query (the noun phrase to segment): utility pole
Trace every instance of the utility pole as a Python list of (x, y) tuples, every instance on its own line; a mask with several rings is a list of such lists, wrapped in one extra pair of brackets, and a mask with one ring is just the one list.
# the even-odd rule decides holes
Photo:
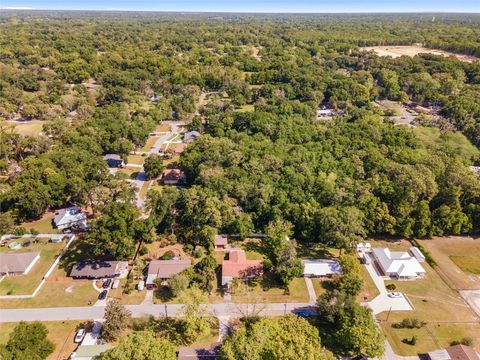
[(168, 318), (167, 304), (164, 304), (165, 308), (165, 317)]
[(284, 307), (284, 315), (286, 315), (287, 309), (287, 305), (285, 302)]

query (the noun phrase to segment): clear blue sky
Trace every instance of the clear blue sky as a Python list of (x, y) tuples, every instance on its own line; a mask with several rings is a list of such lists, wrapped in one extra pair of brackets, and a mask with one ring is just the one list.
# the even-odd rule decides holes
[(480, 12), (480, 0), (367, 0), (0, 0), (0, 8), (64, 9), (82, 10), (86, 9), (95, 10), (131, 10), (154, 11), (231, 12), (361, 12)]

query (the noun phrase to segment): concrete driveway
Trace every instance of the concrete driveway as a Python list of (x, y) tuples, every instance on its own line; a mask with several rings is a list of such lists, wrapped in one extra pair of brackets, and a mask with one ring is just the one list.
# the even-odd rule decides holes
[[(385, 311), (410, 311), (414, 309), (404, 294), (401, 294), (401, 297), (397, 298), (393, 298), (388, 296), (388, 292), (385, 287), (384, 280), (382, 276), (374, 265), (374, 261), (372, 257), (368, 264), (364, 265), (378, 289), (380, 294), (367, 304), (372, 310), (374, 315), (378, 314)], [(371, 256), (368, 253), (367, 256)]]

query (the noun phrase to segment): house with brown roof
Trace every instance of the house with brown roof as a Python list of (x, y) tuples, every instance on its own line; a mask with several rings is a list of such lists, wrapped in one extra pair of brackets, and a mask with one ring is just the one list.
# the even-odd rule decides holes
[(7, 252), (5, 253), (0, 253), (0, 275), (10, 276), (15, 275), (24, 275), (29, 273), (29, 272), (38, 261), (40, 258), (40, 252)]
[(433, 351), (428, 353), (429, 358), (432, 360), (480, 360), (479, 354), (475, 351), (472, 347), (460, 344), (461, 345), (456, 345), (446, 348), (448, 349), (444, 349)]
[(215, 251), (222, 251), (226, 250), (228, 243), (228, 235), (223, 234), (219, 234), (214, 236), (214, 247)]
[(185, 260), (177, 259), (173, 259), (169, 260), (154, 260), (149, 263), (146, 284), (148, 290), (156, 288), (155, 281), (157, 278), (161, 279), (165, 281), (169, 279), (173, 276), (187, 269), (191, 266), (191, 261), (184, 259)]
[(162, 176), (162, 180), (165, 185), (178, 185), (184, 182), (185, 180), (185, 174), (182, 170), (178, 169), (167, 169), (163, 171)]
[(108, 278), (121, 277), (127, 273), (128, 267), (128, 261), (100, 261), (82, 261), (76, 263), (71, 271), (70, 276), (74, 278), (83, 279), (95, 279)]
[(229, 259), (223, 261), (222, 266), (222, 286), (229, 286), (234, 278), (239, 278), (243, 280), (250, 279), (259, 276), (263, 273), (263, 269), (262, 260), (247, 260), (245, 251), (238, 249), (231, 249), (229, 253)]

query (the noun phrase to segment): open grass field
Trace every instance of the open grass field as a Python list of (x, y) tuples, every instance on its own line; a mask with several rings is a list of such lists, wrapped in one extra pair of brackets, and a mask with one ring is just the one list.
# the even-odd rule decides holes
[(17, 122), (11, 122), (15, 127), (16, 132), (22, 135), (27, 136), (39, 136), (42, 131), (43, 125), (43, 121), (39, 120), (29, 120), (31, 121)]
[(240, 112), (253, 112), (255, 109), (254, 105), (252, 105), (246, 104), (248, 105), (244, 105), (235, 110), (235, 111)]
[[(55, 244), (51, 243), (41, 243), (33, 244), (29, 247), (14, 251), (15, 252), (40, 251), (40, 258), (27, 275), (16, 276), (6, 276), (3, 281), (0, 282), (0, 295), (28, 295), (32, 293), (39, 284), (44, 275), (50, 267), (65, 245), (65, 242)], [(2, 248), (2, 251), (7, 250), (6, 248)], [(26, 240), (19, 240), (20, 242), (24, 242)]]
[(55, 213), (52, 211), (46, 213), (38, 220), (27, 222), (22, 223), (20, 226), (25, 228), (28, 231), (32, 229), (36, 230), (40, 233), (60, 233), (62, 232), (58, 229), (53, 228), (52, 224), (52, 220), (55, 216)]
[(13, 308), (58, 307), (81, 306), (85, 306), (93, 304), (97, 299), (98, 293), (93, 287), (91, 281), (85, 280), (74, 280), (70, 278), (65, 278), (61, 277), (57, 278), (52, 277), (47, 280), (39, 292), (36, 297), (27, 299), (0, 300), (0, 308)]
[[(49, 331), (48, 338), (55, 344), (55, 350), (46, 360), (51, 360), (68, 359), (70, 355), (76, 348), (78, 344), (74, 343), (74, 337), (78, 327), (81, 325), (81, 322), (75, 321), (56, 321), (52, 322), (43, 322)], [(2, 323), (0, 326), (0, 344), (6, 343), (10, 334), (18, 323)]]
[(167, 132), (171, 131), (171, 126), (167, 124), (161, 124), (157, 125), (157, 126), (155, 130), (155, 132)]
[(146, 293), (146, 289), (139, 291), (135, 289), (129, 294), (123, 294), (123, 289), (126, 283), (126, 279), (120, 279), (120, 287), (116, 289), (110, 289), (108, 296), (110, 299), (114, 298), (119, 299), (122, 304), (129, 305), (137, 305), (141, 303), (145, 299)]
[(453, 237), (437, 237), (430, 240), (423, 240), (418, 242), (430, 252), (437, 263), (439, 270), (447, 279), (450, 285), (457, 289), (480, 289), (480, 239), (476, 239), (468, 237), (451, 236)]
[(365, 267), (366, 266), (361, 266), (364, 283), (362, 291), (360, 293), (357, 298), (357, 301), (361, 302), (374, 300), (373, 299), (379, 295), (379, 291)]
[(452, 56), (463, 62), (473, 62), (477, 60), (477, 58), (473, 56), (457, 54), (450, 52), (441, 50), (431, 49), (416, 45), (411, 45), (409, 46), (379, 46), (365, 47), (360, 50), (373, 51), (378, 54), (376, 55), (383, 56), (390, 56), (396, 58), (402, 56), (406, 56), (413, 57), (421, 53), (428, 53), (436, 55), (443, 56), (447, 57)]
[(249, 285), (241, 285), (232, 295), (232, 301), (235, 303), (265, 303), (269, 302), (276, 303), (305, 302), (309, 302), (309, 297), (304, 278), (297, 278), (293, 279), (289, 287), (289, 292), (287, 295), (284, 290), (279, 287), (276, 287), (268, 278)]
[(139, 155), (129, 155), (127, 159), (127, 165), (130, 164), (142, 165), (146, 157)]

